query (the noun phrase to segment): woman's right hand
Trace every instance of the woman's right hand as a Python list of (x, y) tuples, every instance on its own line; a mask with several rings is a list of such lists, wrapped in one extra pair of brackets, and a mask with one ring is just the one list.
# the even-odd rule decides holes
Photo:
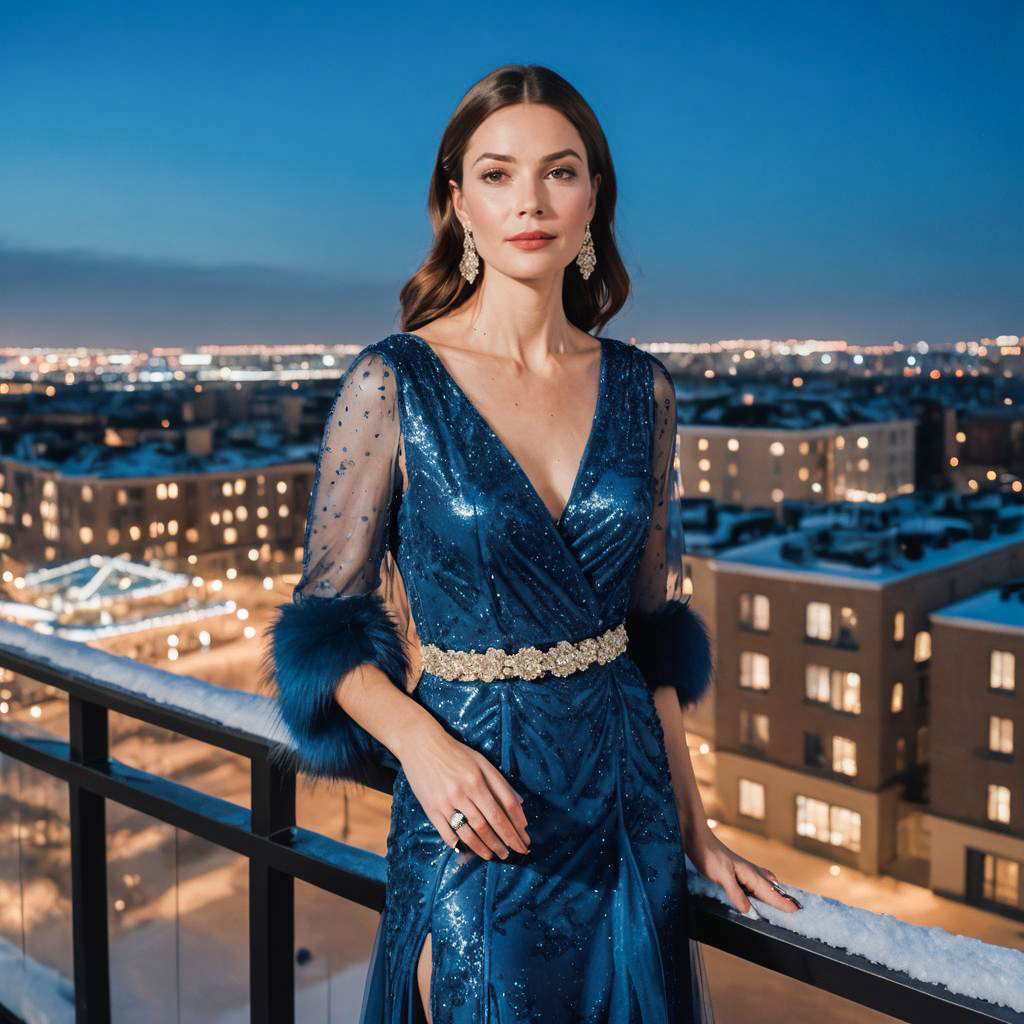
[[(520, 797), (500, 772), (484, 755), (453, 737), (436, 723), (433, 727), (421, 730), (401, 754), (400, 761), (410, 787), (430, 820), (448, 845), (456, 848), (459, 840), (483, 858), (492, 859), (495, 854), (505, 860), (509, 847), (521, 853), (528, 853), (530, 840)], [(455, 832), (448, 820), (457, 808), (469, 820)]]

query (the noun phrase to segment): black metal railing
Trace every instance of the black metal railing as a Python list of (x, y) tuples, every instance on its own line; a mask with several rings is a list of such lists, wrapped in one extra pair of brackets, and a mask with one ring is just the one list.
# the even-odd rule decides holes
[[(294, 881), (298, 879), (378, 912), (384, 907), (385, 858), (296, 826), (296, 779), (268, 762), (269, 737), (218, 722), (187, 706), (172, 706), (109, 681), (131, 673), (163, 675), (158, 669), (0, 621), (0, 666), (68, 694), (69, 741), (27, 736), (0, 724), (0, 753), (65, 782), (70, 795), (71, 913), (76, 1024), (107, 1024), (111, 1017), (105, 800), (111, 799), (246, 858), (249, 868), (249, 992), (252, 1024), (291, 1024), (294, 1020)], [(993, 1021), (1024, 1024), (1024, 1015), (993, 1004), (958, 995), (763, 921), (752, 921), (711, 897), (695, 894), (690, 897), (690, 933), (702, 943), (906, 1022)], [(251, 810), (109, 758), (108, 720), (111, 711), (249, 758)], [(254, 704), (267, 699), (213, 688), (222, 702), (238, 698), (242, 718), (252, 721)], [(0, 1021), (20, 1021), (0, 995)], [(394, 776), (384, 771), (374, 787), (388, 793)], [(175, 676), (199, 694), (211, 684)]]

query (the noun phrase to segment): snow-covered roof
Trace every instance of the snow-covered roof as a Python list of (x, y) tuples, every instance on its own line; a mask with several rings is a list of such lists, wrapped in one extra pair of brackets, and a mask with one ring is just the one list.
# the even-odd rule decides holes
[[(788, 531), (775, 533), (713, 553), (713, 565), (716, 570), (835, 584), (850, 587), (878, 587), (955, 565), (987, 554), (1024, 545), (1024, 505), (1017, 497), (998, 493), (971, 495), (948, 492), (917, 492), (877, 504), (844, 502), (797, 513), (797, 525)], [(688, 552), (702, 540), (699, 531), (686, 533)]]
[(1024, 578), (1018, 577), (959, 600), (931, 613), (931, 618), (945, 624), (1001, 633), (1016, 632), (1024, 636)]

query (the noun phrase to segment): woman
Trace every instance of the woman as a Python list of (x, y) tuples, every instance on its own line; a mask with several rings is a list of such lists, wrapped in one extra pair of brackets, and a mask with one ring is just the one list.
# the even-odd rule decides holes
[(569, 1024), (671, 1024), (712, 1019), (699, 945), (688, 937), (685, 854), (746, 913), (749, 894), (782, 909), (796, 909), (767, 872), (727, 850), (707, 825), (688, 755), (681, 710), (704, 692), (712, 670), (707, 630), (681, 596), (682, 565), (674, 387), (661, 360), (619, 340), (593, 336), (624, 304), (630, 282), (612, 239), (616, 184), (607, 143), (591, 109), (568, 83), (545, 67), (513, 65), (488, 74), (463, 97), (442, 138), (429, 197), (436, 242), (426, 262), (402, 290), (403, 330), (364, 348), (344, 373), (326, 426), (309, 507), (302, 578), (271, 629), (267, 672), (276, 677), (279, 710), (297, 742), (275, 756), (314, 777), (366, 781), (375, 763), (395, 766), (386, 899), (363, 999), (361, 1024)]

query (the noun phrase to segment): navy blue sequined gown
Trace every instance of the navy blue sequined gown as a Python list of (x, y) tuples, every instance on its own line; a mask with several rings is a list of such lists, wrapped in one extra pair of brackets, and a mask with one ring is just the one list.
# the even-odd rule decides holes
[[(655, 685), (674, 685), (685, 704), (699, 696), (708, 683), (706, 632), (682, 598), (674, 388), (659, 359), (616, 339), (601, 338), (599, 395), (589, 438), (567, 505), (556, 522), (521, 467), (424, 338), (399, 332), (364, 348), (344, 373), (326, 428), (308, 513), (303, 577), (275, 629), (272, 646), (282, 714), (296, 739), (295, 767), (319, 778), (359, 779), (373, 761), (397, 767), (387, 853), (387, 893), (358, 1019), (363, 1024), (415, 1024), (424, 1020), (416, 978), (416, 963), (428, 931), (432, 934), (431, 1008), (434, 1024), (677, 1024), (712, 1019), (700, 947), (689, 938), (686, 866), (662, 728), (652, 697)], [(448, 847), (424, 812), (393, 755), (330, 700), (334, 685), (347, 669), (367, 660), (379, 666), (460, 740), (486, 755), (524, 798), (531, 852), (490, 859)], [(612, 661), (561, 677), (465, 682), (417, 672), (409, 658), (416, 642), (460, 649), (539, 647), (595, 635), (624, 621), (630, 633), (630, 649)]]

